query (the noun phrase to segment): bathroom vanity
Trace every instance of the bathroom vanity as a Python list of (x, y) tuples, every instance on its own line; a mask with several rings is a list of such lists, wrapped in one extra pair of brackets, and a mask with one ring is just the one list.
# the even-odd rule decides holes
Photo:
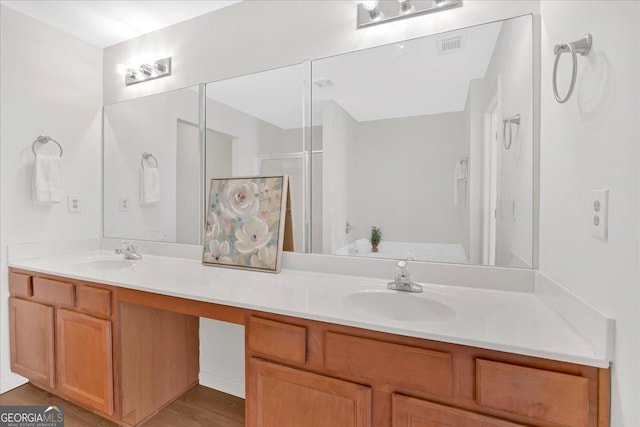
[(44, 257), (12, 262), (10, 272), (11, 369), (28, 378), (32, 383), (123, 425), (139, 425), (199, 382), (199, 316), (245, 325), (246, 391), (246, 426), (395, 426), (538, 426), (603, 427), (609, 425), (609, 363), (589, 349), (561, 319), (522, 293), (496, 292), (426, 285), (424, 296), (405, 295), (451, 306), (456, 316), (422, 322), (371, 316), (343, 303), (345, 295), (375, 291), (393, 298), (393, 291), (382, 291), (384, 280), (285, 270), (279, 275), (203, 267), (196, 261), (150, 256), (123, 269), (103, 252)]

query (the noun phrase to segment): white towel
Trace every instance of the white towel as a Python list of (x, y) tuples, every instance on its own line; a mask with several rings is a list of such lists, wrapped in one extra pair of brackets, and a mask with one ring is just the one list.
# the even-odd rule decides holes
[(34, 163), (32, 185), (33, 190), (32, 195), (35, 204), (54, 204), (63, 202), (64, 194), (62, 190), (61, 161), (61, 157), (59, 156), (36, 154)]
[(157, 203), (161, 200), (160, 181), (160, 176), (158, 168), (149, 168), (143, 167), (141, 174), (141, 205)]
[(456, 163), (454, 174), (454, 179), (453, 196), (454, 206), (457, 206), (459, 202), (459, 198), (458, 193), (461, 182), (465, 185), (466, 190), (466, 183), (468, 178), (467, 165), (467, 159), (459, 159)]

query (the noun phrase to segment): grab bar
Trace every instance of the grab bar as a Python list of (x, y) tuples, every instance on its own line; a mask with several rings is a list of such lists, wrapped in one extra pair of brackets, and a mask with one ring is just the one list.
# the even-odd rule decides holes
[(144, 168), (143, 160), (146, 160), (153, 159), (155, 163), (155, 168), (159, 167), (158, 166), (158, 162), (157, 160), (153, 155), (153, 154), (145, 152), (144, 154), (143, 152), (140, 162), (141, 167)]
[[(520, 114), (517, 114), (510, 117), (503, 119), (503, 144), (506, 150), (509, 150), (512, 144), (513, 135), (512, 134), (512, 124), (519, 126), (520, 124)], [(509, 141), (507, 145), (506, 130), (508, 124), (509, 126)]]
[[(559, 103), (565, 103), (571, 96), (575, 87), (577, 72), (577, 52), (582, 56), (584, 56), (588, 54), (592, 46), (592, 35), (588, 33), (578, 40), (567, 44), (557, 44), (554, 48), (555, 60), (553, 72), (553, 90), (555, 98)], [(558, 93), (557, 82), (557, 70), (561, 54), (567, 53), (571, 53), (572, 61), (572, 76), (569, 89), (565, 97), (561, 98)]]
[(59, 148), (60, 152), (59, 156), (62, 157), (63, 155), (63, 149), (60, 143), (55, 140), (49, 136), (43, 135), (39, 135), (33, 143), (32, 146), (32, 150), (34, 155), (36, 155), (36, 152), (35, 147), (37, 143), (44, 144), (48, 143), (50, 141), (54, 142)]

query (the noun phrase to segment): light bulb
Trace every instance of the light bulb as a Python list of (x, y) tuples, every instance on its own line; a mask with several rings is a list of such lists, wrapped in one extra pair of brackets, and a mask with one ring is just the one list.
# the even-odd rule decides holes
[(407, 14), (412, 12), (415, 11), (415, 7), (412, 5), (410, 0), (397, 0), (400, 4), (400, 14)]
[(370, 11), (368, 12), (375, 10), (378, 6), (378, 0), (364, 0), (366, 1), (362, 1), (361, 4), (365, 10)]

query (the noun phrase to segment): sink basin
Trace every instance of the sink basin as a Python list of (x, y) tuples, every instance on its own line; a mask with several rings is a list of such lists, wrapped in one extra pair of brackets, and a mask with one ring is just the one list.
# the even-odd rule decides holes
[(97, 271), (112, 270), (123, 270), (132, 269), (136, 265), (136, 261), (132, 260), (118, 259), (97, 259), (76, 264), (74, 267), (81, 269)]
[(424, 297), (423, 295), (414, 294), (406, 292), (384, 291), (365, 291), (348, 295), (342, 299), (342, 304), (360, 314), (392, 320), (403, 321), (442, 321), (451, 319), (456, 316), (455, 310), (447, 305)]

